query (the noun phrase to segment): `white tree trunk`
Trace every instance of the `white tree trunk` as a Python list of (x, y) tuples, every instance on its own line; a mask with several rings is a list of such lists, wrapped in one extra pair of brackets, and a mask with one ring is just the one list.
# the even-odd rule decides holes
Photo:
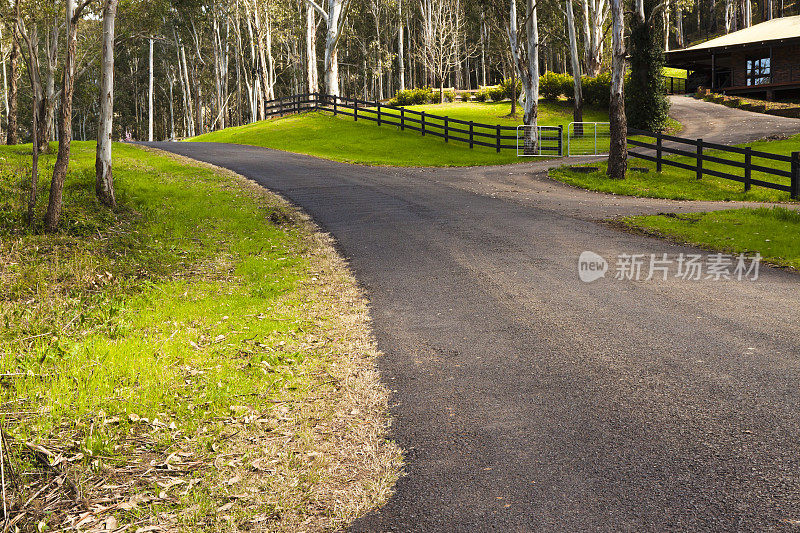
[(530, 77), (526, 91), (526, 99), (524, 107), (524, 123), (529, 126), (537, 127), (538, 115), (539, 83), (539, 43), (537, 9), (536, 4), (537, 0), (527, 0), (527, 8), (526, 15), (527, 19), (526, 26), (528, 60)]
[[(180, 52), (180, 62), (182, 66), (182, 71), (184, 78), (183, 83), (185, 87), (186, 99), (187, 104), (185, 109), (188, 128), (190, 137), (194, 137), (196, 133), (194, 117), (194, 100), (191, 89), (184, 45), (182, 43), (179, 48)], [(197, 105), (200, 105), (199, 100)]]
[(148, 141), (153, 143), (154, 137), (154, 62), (153, 60), (154, 44), (152, 37), (149, 41), (149, 72), (148, 95)]
[(483, 10), (481, 10), (480, 15), (480, 42), (481, 64), (481, 80), (479, 85), (486, 86), (487, 81), (486, 78), (486, 34), (487, 32), (486, 27), (485, 16)]
[(307, 68), (307, 84), (309, 93), (314, 93), (318, 92), (319, 88), (316, 48), (316, 16), (314, 8), (308, 4), (306, 7), (306, 46)]
[(588, 75), (594, 77), (599, 74), (602, 62), (603, 47), (604, 39), (604, 27), (608, 16), (609, 6), (606, 0), (584, 0), (583, 7), (584, 11), (585, 55), (586, 71)]
[(398, 0), (398, 16), (399, 20), (398, 35), (398, 51), (397, 55), (399, 79), (399, 90), (405, 90), (405, 75), (404, 52), (404, 35), (405, 21), (402, 9), (402, 0)]
[(669, 51), (670, 23), (670, 14), (671, 6), (669, 0), (664, 0), (664, 51)]
[(113, 183), (112, 160), (113, 109), (114, 101), (114, 54), (115, 22), (118, 0), (106, 0), (103, 12), (103, 31), (102, 36), (103, 44), (102, 48), (99, 113), (99, 121), (97, 135), (96, 160), (96, 195), (103, 204), (114, 207), (116, 203)]
[(582, 122), (582, 104), (583, 106), (582, 92), (581, 73), (574, 16), (572, 2), (572, 0), (566, 0), (566, 6), (565, 6), (569, 43), (570, 54), (574, 88), (574, 111), (573, 116), (574, 122)]

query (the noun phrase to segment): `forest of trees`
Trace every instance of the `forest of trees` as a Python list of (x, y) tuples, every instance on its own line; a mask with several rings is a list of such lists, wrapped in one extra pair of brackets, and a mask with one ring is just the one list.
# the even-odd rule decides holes
[[(50, 141), (98, 139), (98, 195), (107, 205), (114, 205), (110, 158), (110, 139), (154, 140), (180, 138), (264, 118), (264, 102), (277, 96), (317, 91), (381, 101), (406, 88), (426, 86), (470, 90), (512, 77), (522, 80), (525, 122), (535, 125), (539, 75), (545, 71), (580, 73), (592, 76), (611, 69), (614, 2), (609, 0), (293, 0), (65, 0), (0, 0), (0, 57), (2, 69), (2, 100), (0, 107), (0, 137), (9, 144), (34, 141), (43, 151)], [(662, 0), (647, 10), (659, 16), (641, 20), (663, 41), (663, 49), (679, 47), (770, 18), (796, 14), (796, 5), (774, 0), (763, 0), (761, 5), (745, 0)], [(61, 142), (49, 198), (48, 227), (57, 226), (60, 192), (69, 159), (69, 142)], [(631, 17), (644, 12), (643, 0), (619, 3), (619, 16)], [(618, 35), (627, 39), (629, 34), (620, 20)], [(31, 188), (31, 205), (35, 205), (35, 188)]]
[[(515, 56), (508, 37), (516, 38), (518, 50), (535, 25), (539, 71), (573, 72), (564, 0), (540, 0), (534, 4), (538, 25), (525, 15), (530, 2), (511, 0), (235, 0), (222, 2), (199, 0), (118, 0), (115, 42), (114, 138), (148, 139), (151, 126), (154, 139), (181, 137), (256, 120), (263, 114), (262, 102), (275, 96), (321, 91), (374, 99), (389, 98), (400, 88), (443, 85), (466, 91), (511, 77), (514, 63), (531, 59)], [(41, 85), (43, 104), (39, 143), (56, 139), (67, 38), (64, 19), (65, 1), (1, 0), (0, 51), (3, 78), (0, 129), (3, 138), (31, 141), (33, 85)], [(774, 17), (795, 14), (795, 4), (765, 0), (759, 6), (744, 0), (662, 0), (669, 31), (663, 32), (667, 50)], [(105, 0), (77, 1), (75, 72), (72, 128), (74, 139), (96, 139), (101, 109), (100, 89), (103, 57), (103, 11), (112, 3)], [(578, 0), (571, 5), (581, 72), (593, 76), (611, 67), (610, 1), (606, 0)], [(27, 33), (33, 37), (38, 72), (32, 79), (28, 72), (26, 40), (15, 31), (16, 10)], [(509, 26), (509, 10), (514, 4), (519, 12), (519, 28)], [(153, 124), (149, 124), (151, 68), (153, 73)]]

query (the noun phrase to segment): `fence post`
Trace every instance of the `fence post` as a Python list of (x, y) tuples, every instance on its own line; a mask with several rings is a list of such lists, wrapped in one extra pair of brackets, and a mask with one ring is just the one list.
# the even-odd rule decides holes
[(421, 113), (421, 132), (422, 136), (425, 136), (425, 113), (423, 110)]
[(355, 98), (353, 99), (354, 107), (354, 121), (357, 121), (358, 119), (358, 102), (357, 98)]
[(792, 199), (796, 199), (800, 198), (800, 152), (792, 152), (791, 175), (790, 196)]
[(401, 131), (404, 131), (404, 107), (401, 107), (400, 110), (400, 125)]
[(698, 180), (702, 179), (703, 173), (703, 139), (697, 139), (697, 156), (696, 154), (697, 162), (696, 179)]
[(501, 129), (500, 125), (496, 125), (496, 152), (500, 154), (501, 148)]
[(745, 193), (751, 189), (751, 157), (752, 147), (746, 147), (745, 150), (744, 186)]
[(281, 99), (278, 100), (279, 106), (279, 116), (282, 117), (283, 117), (283, 100)]
[(338, 96), (337, 95), (333, 95), (333, 112), (334, 116), (336, 116), (338, 112), (337, 104), (338, 98)]
[(559, 130), (558, 147), (559, 153), (559, 157), (563, 157), (563, 125), (558, 126)]
[(449, 119), (446, 115), (444, 118), (444, 139), (446, 143), (449, 141), (449, 133), (448, 129), (449, 125)]
[(381, 124), (381, 103), (379, 102), (377, 102), (377, 125), (380, 126)]
[(660, 134), (656, 133), (656, 168), (657, 172), (662, 172), (662, 138)]
[(298, 115), (300, 112), (300, 96), (299, 94), (295, 96), (296, 112)]
[(473, 136), (474, 122), (470, 120), (469, 127), (469, 139), (470, 149), (473, 149), (474, 143)]

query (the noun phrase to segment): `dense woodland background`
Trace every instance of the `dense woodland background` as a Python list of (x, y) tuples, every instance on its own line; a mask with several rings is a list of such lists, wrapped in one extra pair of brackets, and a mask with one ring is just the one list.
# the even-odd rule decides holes
[[(264, 99), (301, 92), (325, 91), (325, 61), (328, 27), (322, 15), (331, 13), (329, 4), (314, 6), (306, 0), (239, 0), (227, 1), (177, 0), (120, 0), (116, 22), (116, 71), (113, 138), (147, 139), (151, 41), (153, 48), (154, 139), (181, 137), (258, 120)], [(330, 0), (339, 4), (341, 28), (336, 45), (339, 69), (339, 94), (374, 99), (390, 98), (400, 88), (442, 85), (468, 91), (514, 76), (508, 36), (508, 0)], [(15, 7), (19, 9), (28, 33), (36, 34), (40, 76), (45, 103), (43, 140), (56, 140), (64, 57), (64, 1), (3, 0), (0, 51), (2, 62), (2, 104), (0, 108), (0, 137), (7, 139), (10, 117), (16, 106), (18, 137), (12, 141), (31, 141), (32, 89), (26, 63), (14, 45)], [(672, 49), (771, 18), (797, 14), (797, 4), (774, 0), (761, 1), (666, 0), (657, 7), (663, 10), (665, 48)], [(95, 139), (98, 125), (103, 1), (88, 2), (78, 22), (75, 88), (72, 121), (74, 139)], [(610, 3), (605, 0), (584, 0), (573, 3), (581, 72), (591, 75), (610, 69)], [(564, 1), (539, 0), (538, 9), (539, 71), (571, 72)], [(519, 6), (521, 26), (526, 21), (524, 4)]]

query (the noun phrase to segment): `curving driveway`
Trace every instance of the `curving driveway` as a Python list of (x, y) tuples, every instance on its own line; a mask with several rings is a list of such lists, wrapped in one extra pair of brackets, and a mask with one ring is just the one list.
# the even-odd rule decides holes
[[(766, 267), (757, 281), (668, 280), (617, 281), (610, 275), (591, 284), (578, 280), (577, 257), (588, 249), (612, 261), (620, 254), (698, 253), (691, 249), (619, 231), (592, 220), (620, 213), (727, 207), (731, 204), (695, 204), (614, 197), (576, 190), (541, 178), (542, 164), (470, 169), (397, 169), (354, 166), (255, 147), (193, 143), (155, 143), (157, 147), (234, 170), (291, 199), (334, 235), (371, 300), (376, 336), (385, 355), (379, 362), (384, 380), (392, 390), (392, 435), (407, 452), (406, 472), (388, 505), (353, 524), (353, 531), (785, 531), (800, 518), (800, 277), (792, 273)], [(707, 104), (698, 102), (692, 112), (703, 113)], [(799, 120), (785, 126), (800, 129)]]

